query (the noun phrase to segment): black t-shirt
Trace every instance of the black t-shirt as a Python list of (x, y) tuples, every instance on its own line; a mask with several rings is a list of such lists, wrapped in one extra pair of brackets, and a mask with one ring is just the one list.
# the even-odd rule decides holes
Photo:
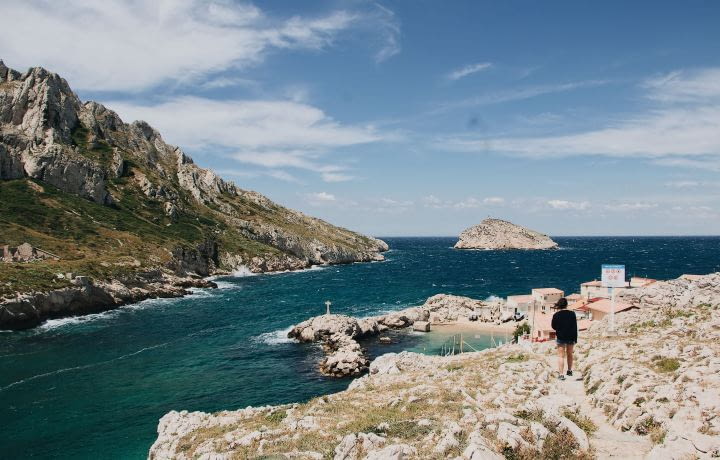
[(577, 342), (577, 321), (575, 313), (573, 311), (565, 310), (560, 310), (553, 315), (551, 326), (556, 332), (557, 339), (564, 341), (570, 341)]

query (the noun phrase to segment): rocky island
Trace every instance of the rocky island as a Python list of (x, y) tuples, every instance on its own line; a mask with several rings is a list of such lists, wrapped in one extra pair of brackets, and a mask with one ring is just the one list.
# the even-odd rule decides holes
[(487, 218), (478, 225), (468, 228), (461, 233), (458, 242), (453, 246), (457, 249), (526, 249), (530, 250), (547, 249), (554, 249), (559, 246), (548, 236), (501, 219)]
[(506, 459), (609, 458), (646, 459), (717, 458), (720, 454), (720, 285), (720, 273), (691, 278), (681, 278), (627, 291), (625, 295), (641, 308), (617, 316), (615, 333), (608, 334), (609, 318), (597, 321), (582, 335), (576, 349), (576, 375), (563, 382), (554, 377), (555, 353), (553, 343), (526, 343), (443, 357), (404, 352), (383, 355), (370, 363), (368, 374), (353, 381), (347, 390), (298, 403), (231, 410), (214, 413), (172, 411), (160, 419), (157, 439), (150, 449), (149, 459), (233, 458), (360, 459)]
[[(63, 78), (42, 68), (32, 68), (22, 74), (0, 63), (0, 246), (7, 248), (0, 260), (0, 330), (33, 327), (48, 318), (101, 311), (147, 298), (185, 295), (188, 287), (214, 285), (202, 278), (242, 270), (256, 273), (307, 268), (312, 265), (382, 260), (382, 252), (388, 249), (384, 242), (336, 226), (279, 205), (257, 192), (245, 190), (196, 165), (180, 148), (165, 143), (160, 134), (144, 121), (125, 123), (115, 112), (95, 102), (82, 102)], [(11, 248), (28, 247), (54, 257), (20, 262)]]

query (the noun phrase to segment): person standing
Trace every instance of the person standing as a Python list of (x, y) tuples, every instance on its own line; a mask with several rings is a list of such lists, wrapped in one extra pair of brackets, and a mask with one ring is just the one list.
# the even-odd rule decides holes
[(573, 376), (573, 352), (574, 346), (577, 342), (578, 329), (576, 316), (574, 312), (567, 310), (568, 300), (563, 297), (558, 300), (553, 308), (557, 309), (552, 318), (551, 326), (556, 332), (556, 338), (558, 358), (558, 378), (565, 381), (565, 376), (563, 372), (565, 361), (567, 362), (567, 369), (566, 376)]

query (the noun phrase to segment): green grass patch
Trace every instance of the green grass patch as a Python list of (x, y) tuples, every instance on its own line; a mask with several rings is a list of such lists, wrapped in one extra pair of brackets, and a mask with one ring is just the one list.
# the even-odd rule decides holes
[(655, 369), (659, 372), (667, 373), (674, 372), (678, 370), (680, 366), (680, 361), (675, 358), (655, 357), (658, 359), (653, 358), (653, 365)]

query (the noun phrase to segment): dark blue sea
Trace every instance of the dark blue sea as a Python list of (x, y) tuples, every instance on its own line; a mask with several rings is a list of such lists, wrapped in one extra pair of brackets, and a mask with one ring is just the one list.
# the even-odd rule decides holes
[[(170, 409), (213, 411), (306, 400), (314, 396), (345, 389), (350, 381), (324, 378), (314, 370), (320, 351), (317, 346), (293, 344), (284, 338), (290, 325), (324, 312), (324, 301), (331, 300), (333, 312), (364, 316), (421, 304), (432, 294), (447, 293), (483, 298), (524, 293), (535, 287), (558, 287), (569, 293), (577, 291), (579, 283), (599, 277), (602, 263), (624, 263), (628, 274), (665, 279), (688, 273), (707, 273), (720, 270), (720, 237), (556, 237), (562, 249), (554, 251), (453, 251), (454, 238), (385, 238), (391, 248), (385, 262), (333, 266), (293, 273), (220, 278), (220, 290), (201, 290), (186, 298), (152, 300), (96, 315), (51, 321), (34, 330), (0, 333), (0, 458), (146, 458), (149, 447), (155, 438), (158, 419)], [(395, 334), (396, 344), (384, 347), (372, 341), (366, 344), (373, 355), (405, 349), (435, 353), (439, 341), (423, 334)], [(482, 345), (490, 345), (486, 337), (474, 337)]]

